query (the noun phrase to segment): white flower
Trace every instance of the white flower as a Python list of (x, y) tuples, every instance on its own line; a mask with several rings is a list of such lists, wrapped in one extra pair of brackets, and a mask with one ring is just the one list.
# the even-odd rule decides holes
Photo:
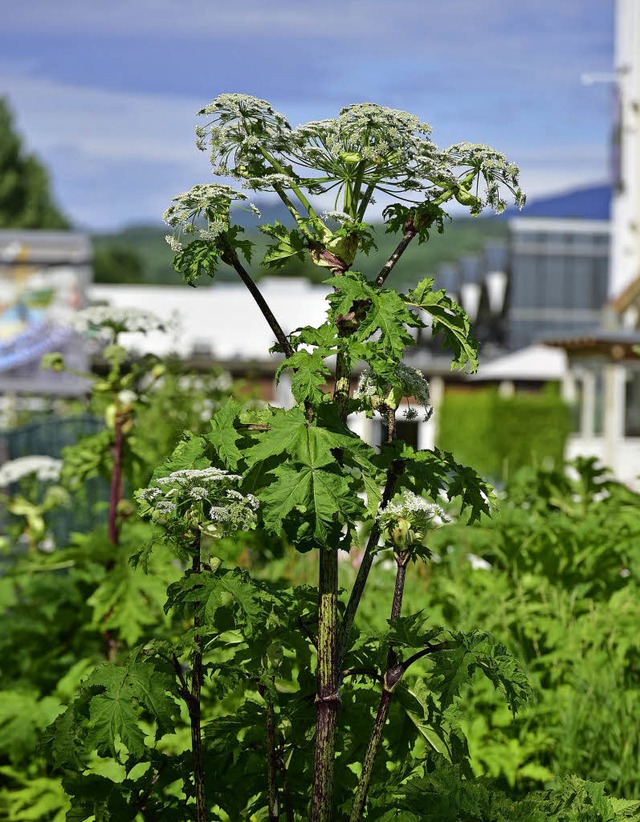
[(470, 554), (466, 554), (466, 558), (470, 565), (473, 570), (491, 570), (492, 566), (488, 561), (477, 555), (472, 553), (468, 553)]
[(0, 468), (0, 487), (6, 487), (30, 475), (35, 475), (39, 481), (55, 481), (59, 479), (63, 461), (46, 456), (30, 455), (6, 462)]
[(119, 404), (126, 407), (134, 404), (137, 399), (137, 395), (133, 390), (126, 389), (119, 392), (117, 396)]
[(72, 326), (76, 331), (83, 332), (94, 331), (112, 339), (120, 333), (131, 332), (147, 333), (153, 331), (162, 331), (166, 330), (166, 324), (152, 312), (127, 307), (107, 306), (92, 306), (75, 313), (71, 322)]
[(229, 486), (237, 485), (241, 480), (241, 476), (213, 467), (200, 469), (180, 469), (162, 477), (157, 477), (148, 488), (137, 491), (135, 496), (150, 508), (143, 508), (143, 513), (160, 523), (175, 537), (192, 529), (194, 525), (207, 534), (217, 537), (229, 535), (239, 530), (246, 530), (255, 527), (256, 517), (259, 501), (251, 493), (245, 496), (235, 488)]
[(437, 527), (450, 520), (439, 505), (430, 502), (410, 491), (404, 491), (400, 500), (389, 502), (382, 514), (382, 517), (404, 517), (408, 519), (419, 517), (433, 524), (432, 527)]
[(401, 495), (397, 495), (382, 511), (379, 518), (382, 534), (389, 540), (396, 550), (404, 551), (410, 549), (411, 545), (424, 544), (428, 534), (432, 530), (439, 527), (449, 520), (442, 508), (436, 504), (430, 502), (410, 491), (403, 491)]

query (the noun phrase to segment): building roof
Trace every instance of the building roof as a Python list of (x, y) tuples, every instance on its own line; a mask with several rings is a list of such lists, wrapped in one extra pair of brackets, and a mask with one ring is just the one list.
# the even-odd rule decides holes
[(567, 360), (565, 352), (553, 349), (541, 344), (535, 344), (498, 358), (485, 364), (481, 361), (477, 374), (471, 378), (475, 381), (520, 381), (543, 382), (554, 380), (561, 380), (567, 369)]
[[(152, 312), (169, 323), (170, 333), (127, 334), (127, 347), (139, 353), (152, 353), (162, 357), (173, 353), (183, 359), (199, 352), (227, 362), (239, 359), (247, 361), (269, 360), (274, 356), (267, 353), (276, 340), (270, 328), (244, 285), (240, 284), (221, 283), (216, 285), (191, 288), (184, 286), (96, 285), (90, 286), (88, 294), (91, 301), (110, 304), (117, 307), (133, 307)], [(290, 333), (301, 326), (322, 324), (327, 306), (325, 299), (328, 289), (300, 279), (270, 278), (261, 281), (260, 289), (285, 333)]]
[(597, 329), (583, 334), (553, 339), (545, 340), (545, 345), (564, 350), (571, 355), (598, 355), (610, 357), (615, 360), (632, 359), (639, 359), (640, 355), (633, 348), (640, 348), (640, 332), (636, 330), (616, 330)]

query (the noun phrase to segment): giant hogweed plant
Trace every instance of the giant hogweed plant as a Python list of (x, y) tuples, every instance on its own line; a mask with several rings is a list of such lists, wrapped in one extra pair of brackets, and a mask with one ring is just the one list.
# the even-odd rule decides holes
[[(466, 313), (427, 277), (403, 295), (386, 284), (410, 242), (427, 242), (431, 230), (444, 231), (447, 203), (460, 202), (476, 215), (486, 208), (503, 211), (507, 193), (522, 205), (517, 168), (487, 146), (462, 143), (440, 151), (430, 139), (430, 127), (412, 115), (370, 104), (349, 106), (338, 117), (294, 128), (265, 101), (242, 95), (221, 95), (201, 112), (207, 123), (198, 129), (198, 145), (210, 151), (214, 173), (228, 181), (199, 185), (174, 199), (166, 214), (177, 270), (191, 287), (226, 263), (236, 272), (257, 303), (275, 338), (273, 351), (283, 356), (276, 375), (290, 374), (295, 406), (248, 412), (232, 399), (212, 417), (209, 435), (189, 434), (137, 495), (141, 514), (156, 524), (156, 539), (132, 558), (144, 567), (152, 551), (171, 550), (185, 573), (169, 587), (166, 608), (184, 621), (179, 640), (150, 642), (133, 651), (126, 663), (101, 667), (86, 680), (76, 700), (54, 725), (50, 746), (54, 764), (71, 772), (64, 783), (73, 798), (73, 819), (309, 819), (320, 822), (336, 819), (467, 819), (474, 808), (482, 819), (516, 818), (511, 811), (500, 812), (484, 787), (472, 785), (465, 742), (456, 719), (460, 689), (481, 670), (516, 709), (528, 695), (527, 681), (504, 647), (483, 632), (448, 632), (431, 623), (427, 613), (402, 614), (405, 579), (414, 563), (429, 562), (429, 534), (452, 514), (472, 522), (492, 509), (492, 491), (478, 475), (438, 449), (417, 450), (396, 437), (396, 418), (404, 399), (427, 400), (424, 378), (402, 364), (416, 329), (430, 325), (451, 350), (453, 369), (476, 369), (477, 349)], [(250, 274), (252, 243), (233, 220), (235, 207), (256, 209), (242, 190), (276, 193), (290, 214), (291, 224), (271, 223), (260, 228), (271, 239), (262, 264), (275, 270), (288, 259), (309, 257), (327, 272), (327, 313), (322, 325), (283, 332), (296, 318), (276, 318)], [(248, 530), (284, 538), (297, 551), (315, 556), (318, 586), (286, 587), (223, 565), (220, 547), (225, 539)], [(385, 631), (368, 630), (356, 620), (369, 577), (381, 555), (392, 557), (395, 572)], [(398, 235), (397, 248), (373, 280), (357, 272), (357, 259), (373, 247), (371, 224), (365, 221), (377, 195), (389, 202), (382, 213), (387, 230)], [(350, 414), (380, 414), (385, 425), (385, 442), (375, 450), (348, 428)], [(357, 549), (360, 563), (354, 579), (339, 557)], [(116, 767), (117, 779), (95, 770), (95, 755)], [(182, 750), (175, 740), (186, 722), (190, 741)], [(355, 374), (364, 373), (359, 392), (351, 392)], [(333, 210), (318, 209), (332, 197)]]

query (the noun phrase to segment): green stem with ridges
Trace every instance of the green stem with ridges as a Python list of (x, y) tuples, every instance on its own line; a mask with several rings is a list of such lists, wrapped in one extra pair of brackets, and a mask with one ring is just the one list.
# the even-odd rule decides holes
[(323, 546), (319, 552), (319, 589), (317, 667), (316, 724), (315, 757), (310, 818), (311, 822), (333, 822), (333, 782), (337, 717), (340, 701), (338, 686), (338, 670), (336, 654), (338, 567), (337, 549)]

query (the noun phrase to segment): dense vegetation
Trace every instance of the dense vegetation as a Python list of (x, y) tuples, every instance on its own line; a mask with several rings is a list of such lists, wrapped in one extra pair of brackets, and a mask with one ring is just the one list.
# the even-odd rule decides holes
[[(0, 586), (3, 609), (0, 642), (5, 687), (0, 700), (1, 812), (7, 820), (125, 822), (147, 820), (389, 820), (461, 822), (605, 822), (639, 817), (633, 761), (637, 759), (637, 725), (623, 726), (637, 680), (635, 625), (638, 518), (635, 494), (603, 478), (588, 461), (568, 473), (545, 471), (521, 477), (504, 492), (501, 517), (488, 520), (497, 500), (489, 484), (445, 450), (417, 450), (397, 436), (397, 416), (429, 411), (425, 377), (402, 362), (416, 330), (430, 325), (451, 350), (453, 369), (477, 367), (477, 348), (466, 313), (427, 277), (403, 294), (385, 285), (406, 249), (446, 226), (445, 205), (455, 199), (476, 215), (487, 206), (501, 212), (508, 194), (522, 204), (517, 168), (492, 148), (462, 143), (440, 152), (430, 140), (430, 128), (412, 115), (365, 103), (343, 109), (336, 118), (294, 128), (266, 102), (242, 95), (222, 95), (202, 111), (210, 120), (197, 131), (200, 148), (209, 147), (215, 173), (249, 189), (276, 191), (292, 220), (261, 225), (269, 240), (261, 265), (277, 271), (291, 259), (309, 259), (326, 273), (326, 321), (285, 334), (246, 267), (259, 250), (233, 218), (232, 206), (251, 208), (244, 193), (221, 182), (200, 185), (175, 199), (166, 214), (177, 269), (190, 286), (215, 275), (221, 261), (235, 270), (258, 304), (291, 379), (293, 406), (286, 409), (244, 403), (217, 377), (203, 383), (177, 376), (151, 357), (130, 361), (124, 342), (129, 332), (160, 331), (164, 323), (146, 312), (94, 307), (79, 313), (77, 321), (102, 347), (106, 368), (91, 379), (90, 411), (105, 425), (66, 450), (63, 463), (36, 455), (1, 467), (0, 485), (7, 489), (7, 557)], [(373, 280), (352, 265), (374, 248), (366, 211), (378, 189), (399, 198), (383, 214), (398, 243)], [(88, 480), (102, 476), (106, 493), (90, 526), (55, 545), (48, 518), (61, 506), (83, 507)], [(379, 414), (385, 425), (384, 443), (374, 449), (349, 428), (352, 413)], [(320, 215), (308, 198), (335, 189), (340, 211)], [(591, 748), (591, 729), (580, 717), (600, 710), (599, 751)], [(50, 354), (44, 366), (61, 372), (66, 366), (61, 355)], [(355, 367), (363, 371), (357, 392), (350, 392)], [(621, 699), (602, 702), (612, 683)]]
[(454, 451), (464, 463), (470, 465), (483, 475), (501, 484), (524, 466), (561, 465), (571, 425), (570, 409), (552, 387), (541, 392), (519, 393), (504, 398), (495, 388), (467, 387), (449, 387), (440, 410), (437, 443), (442, 449)]

